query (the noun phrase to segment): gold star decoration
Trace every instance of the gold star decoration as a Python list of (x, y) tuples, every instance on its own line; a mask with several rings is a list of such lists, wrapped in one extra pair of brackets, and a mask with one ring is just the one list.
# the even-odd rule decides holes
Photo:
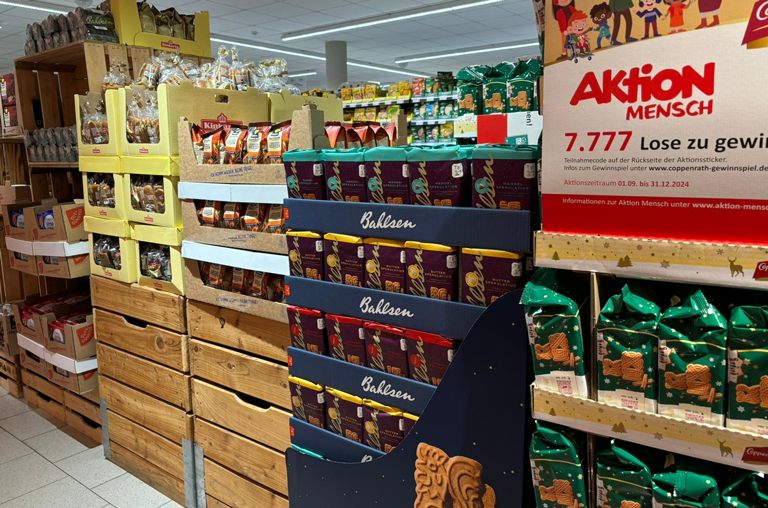
[(745, 365), (749, 365), (751, 364), (751, 360), (749, 358), (745, 358), (743, 361), (743, 362)]
[(663, 435), (657, 432), (657, 433), (654, 434), (655, 439), (660, 440), (664, 439), (663, 438)]
[(662, 268), (667, 269), (669, 268), (670, 264), (668, 261), (664, 260), (660, 263)]

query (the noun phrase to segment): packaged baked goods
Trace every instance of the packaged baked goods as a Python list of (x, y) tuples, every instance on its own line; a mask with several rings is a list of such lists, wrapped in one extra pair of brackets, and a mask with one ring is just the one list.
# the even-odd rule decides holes
[(94, 235), (93, 244), (93, 260), (96, 265), (117, 270), (120, 270), (122, 265), (120, 245), (118, 238), (104, 235)]
[(232, 267), (232, 276), (229, 291), (234, 293), (241, 294), (246, 293), (250, 285), (253, 276), (253, 272), (249, 270), (237, 267)]
[(408, 357), (404, 330), (396, 327), (366, 321), (364, 325), (368, 367), (390, 374), (402, 377), (409, 377)]
[(127, 141), (130, 143), (147, 143), (156, 144), (160, 142), (159, 119), (159, 111), (157, 107), (157, 95), (156, 91), (147, 89), (142, 86), (134, 86), (130, 91), (131, 103), (127, 106), (126, 117), (126, 125)]
[(241, 164), (243, 161), (243, 153), (245, 150), (246, 139), (248, 135), (248, 131), (245, 127), (239, 126), (231, 126), (228, 130), (226, 138), (224, 139), (223, 156), (222, 164)]
[(585, 398), (589, 396), (586, 378), (586, 360), (580, 313), (581, 307), (587, 300), (586, 288), (587, 284), (571, 272), (552, 269), (538, 269), (527, 284), (520, 301), (524, 306), (536, 382), (537, 386), (544, 389)]
[(223, 207), (223, 203), (218, 201), (212, 201), (208, 200), (204, 202), (199, 214), (202, 226), (217, 227), (221, 219), (221, 215)]
[(327, 188), (326, 195), (327, 199), (334, 201), (367, 202), (365, 159), (363, 150), (323, 150), (325, 183)]
[(324, 270), (325, 260), (323, 255), (324, 247), (323, 236), (317, 233), (301, 231), (286, 231), (289, 252), (288, 253), (290, 264), (290, 272), (292, 276), (301, 277), (317, 280), (324, 280)]
[(151, 7), (146, 1), (142, 1), (137, 4), (137, 6), (141, 28), (143, 32), (158, 33), (155, 25), (155, 15)]
[(51, 209), (36, 213), (37, 221), (37, 228), (40, 230), (46, 230), (55, 229), (56, 226), (54, 214), (52, 209)]
[(291, 198), (325, 200), (325, 179), (323, 175), (323, 163), (324, 155), (323, 150), (296, 150), (285, 153), (282, 157), (285, 170), (288, 193)]
[(265, 217), (267, 205), (263, 204), (250, 203), (245, 207), (245, 211), (242, 213), (240, 221), (240, 229), (248, 231), (257, 232), (264, 231), (265, 227)]
[(365, 279), (366, 287), (396, 293), (405, 293), (406, 283), (406, 265), (405, 242), (394, 240), (371, 238), (366, 238), (364, 242), (365, 260)]
[(150, 213), (165, 213), (165, 192), (163, 178), (159, 176), (135, 175), (130, 175), (131, 189), (131, 202), (133, 210), (141, 210)]
[(129, 84), (130, 80), (127, 70), (127, 62), (119, 61), (115, 58), (112, 58), (109, 71), (104, 77), (102, 81), (102, 91), (122, 88)]
[(405, 244), (406, 268), (406, 293), (412, 295), (450, 301), (455, 301), (459, 298), (457, 294), (458, 266), (457, 249), (454, 247), (408, 240)]
[(542, 68), (541, 61), (537, 58), (520, 60), (509, 75), (508, 82), (508, 104), (507, 111), (511, 113), (526, 111), (534, 111), (538, 110), (538, 100), (536, 92), (538, 80), (542, 74)]
[(489, 71), (487, 66), (470, 66), (461, 69), (457, 75), (458, 81), (458, 115), (472, 114), (477, 115), (482, 114), (483, 111), (481, 99), (482, 81), (484, 74)]
[[(109, 143), (109, 134), (108, 123), (103, 98), (95, 102), (89, 99), (81, 101), (80, 112), (81, 118), (82, 140), (84, 144), (105, 144)], [(55, 144), (55, 139), (51, 136), (38, 141), (45, 146), (49, 144)], [(51, 129), (46, 129), (40, 134), (45, 134)]]
[(661, 313), (658, 306), (626, 285), (622, 289), (621, 294), (609, 298), (599, 315), (597, 326), (598, 400), (610, 405), (643, 411), (656, 414), (658, 386), (656, 380), (657, 355), (653, 352), (658, 350), (658, 323)]
[(466, 150), (457, 146), (447, 146), (431, 148), (413, 148), (407, 154), (408, 164), (410, 177), (411, 203), (418, 205), (456, 207), (469, 205), (470, 189), (470, 174)]
[(363, 443), (363, 399), (357, 396), (338, 390), (326, 386), (326, 405), (327, 409), (326, 428), (331, 431), (346, 438), (359, 443)]
[(170, 246), (148, 243), (140, 243), (140, 275), (160, 280), (167, 281), (172, 281), (172, 271), (170, 257)]
[(363, 408), (364, 430), (364, 443), (373, 448), (389, 453), (395, 449), (404, 439), (404, 435), (402, 421), (402, 411), (367, 399), (365, 399)]
[(325, 408), (326, 408), (325, 390), (324, 386), (302, 379), (293, 376), (289, 376), (289, 383), (293, 413), (294, 417), (321, 428), (326, 428)]
[(367, 191), (368, 202), (395, 204), (410, 204), (411, 200), (408, 159), (407, 155), (410, 148), (400, 147), (376, 147), (364, 152), (367, 183)]
[(589, 505), (586, 483), (588, 477), (584, 462), (586, 458), (586, 440), (583, 434), (551, 424), (535, 421), (536, 429), (533, 434), (529, 451), (533, 485), (537, 508), (552, 508), (556, 506), (572, 507)]
[(537, 186), (536, 181), (536, 163), (539, 153), (537, 147), (500, 145), (479, 145), (466, 153), (471, 162), (472, 186), (472, 208), (491, 208), (515, 210), (535, 210)]
[(232, 281), (232, 272), (233, 268), (228, 266), (212, 263), (209, 270), (206, 285), (213, 288), (229, 291)]
[(253, 123), (249, 124), (245, 147), (245, 153), (243, 159), (243, 163), (258, 164), (265, 163), (268, 149), (267, 141), (272, 125), (268, 122), (262, 122), (260, 123)]
[(340, 122), (325, 122), (325, 131), (329, 141), (331, 148), (346, 149), (346, 130)]
[(461, 302), (470, 304), (484, 306), (490, 305), (505, 294), (518, 288), (522, 279), (525, 258), (524, 254), (488, 249), (482, 249), (462, 248), (461, 253)]
[(363, 238), (353, 236), (328, 233), (324, 235), (324, 251), (326, 263), (325, 270), (325, 281), (353, 286), (362, 287), (364, 282), (364, 256)]
[(291, 125), (291, 121), (286, 121), (279, 124), (273, 125), (270, 130), (267, 140), (267, 155), (265, 161), (266, 163), (275, 164), (283, 163), (283, 154), (289, 150), (289, 142)]
[(291, 337), (291, 346), (318, 354), (328, 356), (328, 349), (326, 339), (326, 324), (323, 312), (306, 308), (289, 305), (287, 310), (288, 314)]
[(725, 384), (727, 380), (726, 351), (727, 323), (718, 310), (708, 302), (702, 291), (697, 291), (683, 302), (664, 311), (660, 319), (659, 324), (659, 414), (694, 422), (722, 426), (724, 422), (724, 408)]
[(768, 503), (768, 482), (765, 478), (763, 473), (739, 470), (734, 474), (735, 478), (730, 483), (722, 489), (722, 506), (737, 508), (748, 508), (764, 506)]
[(338, 360), (345, 361), (361, 366), (367, 366), (367, 362), (364, 327), (364, 323), (361, 319), (329, 314), (325, 315), (330, 353), (330, 356)]
[[(617, 506), (653, 507), (652, 480), (651, 464), (647, 464), (640, 455), (632, 453), (639, 448), (611, 439), (607, 446), (596, 452), (597, 472), (597, 496), (598, 506)], [(662, 456), (663, 452), (653, 451)]]
[(281, 234), (285, 232), (285, 228), (283, 212), (283, 206), (280, 204), (270, 204), (267, 210), (265, 226), (265, 232), (272, 233)]
[(492, 67), (484, 74), (482, 83), (483, 114), (502, 113), (507, 112), (507, 80), (505, 67)]
[(204, 150), (204, 146), (202, 136), (204, 132), (200, 126), (193, 124), (191, 127), (191, 134), (193, 149), (195, 157), (196, 164), (203, 164)]
[(750, 306), (737, 306), (732, 309), (728, 326), (728, 407), (726, 425), (727, 427), (762, 435), (768, 434), (768, 372), (767, 368), (768, 352), (768, 307)]
[(219, 225), (224, 228), (231, 229), (239, 229), (241, 212), (243, 207), (243, 203), (226, 203), (223, 208), (221, 220)]
[(115, 199), (115, 183), (113, 174), (88, 173), (87, 180), (87, 192), (89, 204), (92, 206), (111, 208), (115, 208), (116, 204)]
[(203, 153), (203, 164), (220, 164), (220, 156), (222, 144), (222, 138), (225, 132), (223, 128), (219, 127), (202, 135)]
[(653, 495), (653, 504), (662, 506), (666, 505), (691, 507), (696, 508), (720, 508), (720, 494), (717, 482), (714, 478), (684, 470), (679, 470), (675, 472), (656, 474), (652, 477)]
[(407, 329), (405, 334), (410, 377), (415, 380), (435, 386), (439, 385), (452, 361), (458, 346), (455, 340), (435, 334)]

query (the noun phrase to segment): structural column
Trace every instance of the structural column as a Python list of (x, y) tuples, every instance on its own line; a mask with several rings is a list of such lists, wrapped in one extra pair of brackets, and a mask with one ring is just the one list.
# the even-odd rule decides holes
[(343, 83), (348, 81), (347, 66), (347, 45), (346, 41), (326, 41), (325, 45), (327, 90), (335, 90)]

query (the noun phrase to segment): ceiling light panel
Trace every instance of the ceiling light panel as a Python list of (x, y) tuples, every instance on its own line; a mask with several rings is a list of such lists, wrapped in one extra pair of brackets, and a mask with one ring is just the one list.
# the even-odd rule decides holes
[(58, 6), (51, 5), (51, 4), (33, 3), (24, 3), (4, 1), (0, 1), (0, 6), (4, 6), (15, 7), (30, 10), (51, 13), (62, 14), (66, 14), (70, 11), (65, 10), (61, 10)]
[(431, 53), (397, 58), (395, 62), (398, 64), (421, 61), (441, 59), (486, 53), (502, 51), (509, 51), (518, 49), (538, 47), (539, 45), (538, 41), (523, 41), (523, 42), (512, 44), (500, 44), (489, 46), (453, 50), (448, 52)]

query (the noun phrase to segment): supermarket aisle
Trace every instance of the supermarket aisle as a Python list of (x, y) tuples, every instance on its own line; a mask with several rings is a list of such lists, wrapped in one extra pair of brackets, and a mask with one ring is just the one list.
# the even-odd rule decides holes
[(0, 508), (143, 508), (176, 507), (180, 506), (112, 463), (104, 459), (102, 447), (92, 440), (68, 427), (62, 422), (39, 410), (30, 410), (25, 401), (13, 398), (0, 387)]

